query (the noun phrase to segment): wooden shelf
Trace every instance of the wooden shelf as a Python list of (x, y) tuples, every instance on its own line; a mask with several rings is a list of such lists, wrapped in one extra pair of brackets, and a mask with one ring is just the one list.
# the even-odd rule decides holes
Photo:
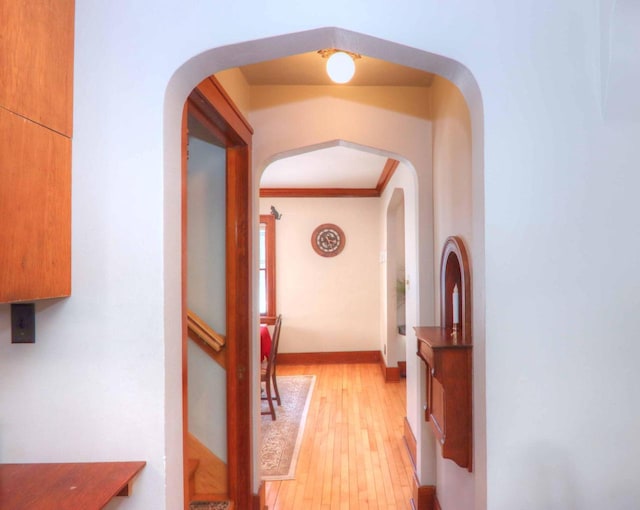
[(0, 464), (0, 507), (4, 510), (47, 510), (55, 508), (57, 510), (100, 510), (115, 496), (129, 496), (134, 478), (147, 463), (143, 461), (129, 462), (66, 463)]

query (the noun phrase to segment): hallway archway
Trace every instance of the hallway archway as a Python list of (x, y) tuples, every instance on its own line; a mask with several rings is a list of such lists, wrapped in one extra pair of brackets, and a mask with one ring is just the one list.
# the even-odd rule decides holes
[[(164, 134), (165, 148), (165, 223), (170, 232), (169, 239), (179, 236), (179, 226), (171, 219), (176, 213), (176, 169), (179, 165), (179, 118), (184, 100), (194, 86), (205, 77), (224, 69), (258, 61), (267, 60), (290, 54), (293, 47), (297, 53), (334, 46), (436, 73), (456, 84), (464, 96), (471, 111), (472, 139), (473, 221), (472, 249), (474, 260), (474, 325), (476, 348), (474, 352), (474, 402), (474, 445), (485, 445), (484, 404), (484, 265), (483, 124), (480, 92), (472, 75), (464, 66), (447, 58), (372, 37), (335, 28), (323, 28), (314, 30), (215, 48), (195, 56), (175, 72), (166, 89)], [(417, 364), (407, 368), (413, 387), (407, 414), (413, 423), (418, 424), (421, 413), (421, 395), (424, 391), (424, 375)], [(423, 432), (423, 427), (415, 425), (419, 448), (417, 471), (422, 483), (435, 483), (435, 476), (429, 457), (433, 457), (433, 450), (423, 455), (424, 446), (431, 441)], [(438, 250), (433, 247), (433, 219), (427, 210), (421, 210), (421, 227), (418, 251), (424, 256), (431, 256)], [(434, 300), (430, 290), (422, 294), (419, 320), (426, 322), (434, 319)], [(475, 467), (476, 486), (486, 486), (484, 446), (476, 449)], [(418, 283), (420, 289), (433, 289), (435, 280), (432, 269), (424, 269)], [(259, 171), (266, 158), (257, 146), (254, 155), (254, 190), (259, 177)], [(431, 190), (430, 175), (422, 175), (418, 186), (425, 194)], [(176, 319), (171, 297), (167, 296), (165, 314)], [(174, 260), (176, 256), (170, 253), (173, 248), (167, 243), (165, 249), (167, 260)], [(167, 359), (168, 372), (173, 373), (175, 360)], [(167, 346), (175, 340), (168, 336), (164, 339)], [(257, 374), (254, 369), (252, 376), (257, 390)], [(253, 441), (257, 444), (257, 430), (254, 426)], [(254, 491), (260, 482), (254, 474)], [(257, 322), (252, 336), (257, 338)], [(254, 191), (254, 207), (257, 196)], [(167, 268), (172, 272), (178, 268)]]

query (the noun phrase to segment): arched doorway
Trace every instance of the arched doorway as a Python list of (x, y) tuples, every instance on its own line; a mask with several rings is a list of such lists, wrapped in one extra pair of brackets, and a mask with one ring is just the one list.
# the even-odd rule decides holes
[[(202, 78), (202, 70), (213, 73), (231, 65), (241, 65), (248, 54), (254, 59), (268, 59), (288, 54), (286, 49), (298, 45), (302, 49), (319, 49), (323, 46), (337, 46), (429, 70), (434, 70), (458, 84), (462, 90), (472, 111), (473, 145), (474, 217), (473, 249), (477, 267), (483, 268), (484, 241), (482, 227), (483, 221), (482, 168), (482, 107), (479, 92), (471, 75), (463, 66), (448, 59), (422, 51), (339, 29), (322, 29), (273, 38), (266, 44), (256, 41), (218, 48), (204, 53), (185, 64), (176, 74), (170, 83), (167, 91), (165, 132), (167, 168), (171, 168), (171, 161), (175, 159), (171, 121), (176, 119), (175, 99), (181, 97), (189, 86)], [(408, 412), (412, 421), (417, 422), (421, 411), (421, 395), (424, 380), (416, 364), (411, 375), (414, 387)], [(419, 240), (418, 253), (434, 254), (432, 227), (430, 215), (425, 211), (421, 211), (421, 233), (427, 233)], [(475, 428), (479, 436), (474, 443), (479, 444), (484, 443), (483, 406), (483, 393), (475, 396), (478, 408), (474, 414), (480, 426)], [(424, 321), (433, 316), (433, 297), (425, 293), (420, 300), (420, 315)], [(418, 470), (419, 476), (433, 479), (435, 475), (430, 470), (428, 457), (434, 453), (426, 452), (419, 460)], [(482, 272), (478, 270), (474, 287), (479, 293), (474, 302), (482, 310), (483, 306), (482, 291), (484, 279)], [(417, 285), (421, 288), (433, 288), (434, 276), (432, 271), (424, 269)], [(477, 378), (482, 382), (484, 378), (484, 366), (483, 349), (479, 349), (475, 362)], [(476, 339), (482, 341), (484, 337), (483, 312), (473, 314), (479, 324), (475, 325)], [(254, 188), (258, 171), (267, 155), (257, 150), (254, 154)], [(427, 176), (421, 180), (419, 185), (427, 192), (431, 187)], [(428, 440), (419, 429), (416, 434), (419, 444), (426, 444)], [(291, 145), (282, 146), (283, 150), (298, 146), (295, 140), (287, 140)], [(481, 458), (475, 461), (475, 466), (482, 466), (485, 460)], [(481, 467), (475, 476), (484, 476)], [(258, 481), (254, 475), (254, 488), (258, 487)], [(477, 386), (481, 392), (484, 383)], [(254, 443), (256, 440), (256, 431), (254, 426)], [(256, 388), (257, 380), (253, 373)]]
[[(226, 480), (220, 490), (240, 507), (248, 508), (254, 503), (251, 489), (251, 381), (246, 375), (252, 369), (249, 337), (251, 308), (249, 296), (251, 292), (250, 227), (250, 172), (249, 163), (252, 132), (245, 120), (232, 109), (219, 84), (213, 78), (207, 78), (190, 95), (184, 106), (182, 129), (182, 246), (183, 302), (182, 306), (183, 432), (184, 506), (188, 509), (191, 497), (190, 476), (195, 476), (188, 453), (192, 433), (197, 431), (204, 445), (215, 451), (216, 434), (226, 436), (218, 450), (226, 462)], [(199, 361), (190, 339), (206, 351), (213, 344), (209, 337), (220, 342), (224, 358), (222, 376), (210, 377), (217, 365), (203, 356)], [(210, 405), (189, 406), (189, 398), (195, 396), (198, 389), (209, 392), (205, 396)], [(226, 425), (209, 426), (217, 414), (226, 414)], [(217, 398), (225, 400), (227, 405), (217, 409), (213, 407)], [(222, 381), (218, 388), (197, 388), (206, 385), (214, 385)]]
[(387, 246), (386, 269), (387, 292), (386, 309), (387, 320), (386, 327), (386, 349), (384, 353), (387, 357), (387, 366), (397, 365), (398, 361), (406, 361), (407, 298), (407, 285), (409, 281), (407, 277), (405, 254), (405, 204), (403, 189), (395, 188), (387, 205), (387, 221), (386, 242)]

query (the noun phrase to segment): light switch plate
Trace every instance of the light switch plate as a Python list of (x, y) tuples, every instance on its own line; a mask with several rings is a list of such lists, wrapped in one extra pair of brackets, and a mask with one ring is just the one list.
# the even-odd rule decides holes
[(35, 305), (32, 303), (22, 303), (18, 304), (11, 304), (11, 317), (12, 339), (12, 343), (35, 343)]

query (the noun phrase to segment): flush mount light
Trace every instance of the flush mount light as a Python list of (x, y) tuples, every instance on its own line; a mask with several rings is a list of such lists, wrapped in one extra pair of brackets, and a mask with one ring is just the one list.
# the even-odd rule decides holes
[(355, 72), (355, 64), (354, 60), (361, 57), (361, 55), (336, 49), (328, 49), (317, 52), (324, 58), (328, 58), (326, 66), (327, 73), (333, 82), (342, 84), (350, 81)]
[(349, 82), (355, 73), (355, 64), (352, 58), (347, 54), (343, 52), (337, 52), (330, 56), (326, 65), (326, 69), (329, 76), (335, 83), (340, 83), (340, 84)]

